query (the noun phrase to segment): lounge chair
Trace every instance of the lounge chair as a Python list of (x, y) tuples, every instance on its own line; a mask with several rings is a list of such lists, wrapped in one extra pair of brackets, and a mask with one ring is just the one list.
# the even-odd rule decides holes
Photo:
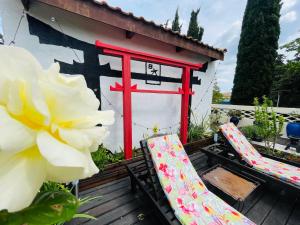
[(246, 162), (248, 166), (262, 173), (269, 175), (278, 180), (282, 181), (295, 187), (300, 188), (300, 168), (286, 163), (265, 157), (258, 152), (249, 142), (246, 138), (238, 129), (233, 123), (228, 123), (221, 126), (220, 127), (221, 132), (228, 141), (239, 158), (242, 161)]
[[(138, 184), (142, 189), (153, 201), (161, 214), (169, 224), (199, 225), (212, 224), (228, 224), (232, 225), (243, 224), (255, 224), (236, 210), (208, 190), (191, 163), (177, 135), (167, 135), (149, 139), (140, 143), (144, 153), (146, 165), (150, 176), (150, 184), (151, 188), (147, 189), (140, 181)], [(135, 172), (129, 167), (129, 172), (132, 177)], [(153, 196), (149, 190), (154, 190)], [(168, 206), (164, 203), (168, 201)]]

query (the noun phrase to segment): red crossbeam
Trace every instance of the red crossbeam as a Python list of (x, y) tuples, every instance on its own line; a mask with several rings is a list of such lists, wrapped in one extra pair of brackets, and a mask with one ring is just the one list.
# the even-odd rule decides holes
[[(129, 159), (132, 158), (132, 119), (131, 94), (134, 92), (146, 93), (169, 94), (179, 94), (182, 96), (181, 105), (181, 140), (184, 145), (187, 141), (188, 123), (188, 119), (189, 99), (190, 95), (194, 94), (190, 88), (190, 78), (191, 70), (198, 70), (204, 65), (200, 64), (195, 64), (182, 61), (154, 55), (148, 53), (140, 52), (119, 47), (108, 44), (103, 43), (97, 40), (95, 44), (98, 47), (103, 49), (103, 53), (110, 55), (117, 56), (122, 58), (122, 85), (118, 83), (115, 84), (115, 87), (111, 86), (110, 89), (112, 91), (118, 91), (123, 92), (123, 120), (124, 142), (124, 149), (125, 159)], [(143, 61), (161, 64), (181, 68), (183, 69), (182, 80), (182, 88), (179, 88), (178, 91), (158, 90), (138, 89), (137, 85), (131, 85), (131, 60)]]
[[(132, 86), (131, 86), (130, 90), (132, 91), (130, 92), (148, 93), (165, 94), (176, 94), (183, 95), (184, 93), (185, 92), (181, 89), (183, 88), (178, 88), (178, 91), (161, 90), (145, 89), (138, 89), (137, 84), (136, 84)], [(115, 86), (110, 86), (110, 90), (112, 91), (116, 91), (123, 92), (123, 86), (117, 82), (116, 81)], [(194, 95), (194, 93), (190, 88), (188, 94), (190, 95)]]

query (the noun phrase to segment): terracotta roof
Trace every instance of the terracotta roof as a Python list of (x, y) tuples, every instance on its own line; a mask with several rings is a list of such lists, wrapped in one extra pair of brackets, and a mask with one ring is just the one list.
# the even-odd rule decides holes
[[(187, 50), (213, 58), (211, 59), (223, 60), (226, 49), (216, 48), (197, 40), (164, 27), (163, 25), (159, 25), (152, 21), (149, 21), (142, 17), (133, 16), (135, 15), (130, 12), (125, 12), (118, 7), (113, 7), (109, 5), (104, 1), (96, 0), (31, 0), (32, 1), (37, 1), (52, 6), (101, 22), (117, 27), (126, 31), (126, 37), (131, 38), (136, 34), (142, 35), (172, 45), (176, 47), (176, 51)], [(30, 3), (26, 7), (30, 9)], [(24, 2), (25, 0), (22, 1), (25, 6)], [(25, 1), (30, 2), (30, 0)]]
[(166, 28), (162, 25), (161, 24), (157, 24), (153, 21), (146, 20), (144, 17), (139, 17), (135, 16), (132, 12), (126, 12), (121, 9), (122, 8), (117, 7), (113, 7), (109, 5), (108, 5), (106, 1), (95, 0), (91, 0), (95, 3), (100, 6), (108, 8), (108, 9), (132, 18), (136, 20), (144, 22), (146, 24), (148, 24), (163, 30), (172, 34), (178, 36), (187, 40), (187, 41), (191, 41), (200, 45), (207, 48), (223, 53), (227, 52), (227, 49), (220, 48), (216, 48), (210, 45), (204, 43), (198, 40), (186, 35), (180, 33), (176, 31), (174, 31), (170, 28)]

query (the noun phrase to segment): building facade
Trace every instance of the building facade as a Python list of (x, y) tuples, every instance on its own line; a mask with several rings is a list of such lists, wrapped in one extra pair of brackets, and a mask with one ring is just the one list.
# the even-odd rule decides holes
[[(192, 63), (201, 63), (205, 65), (201, 71), (193, 71), (191, 78), (191, 88), (195, 93), (191, 99), (190, 107), (194, 116), (190, 118), (193, 123), (195, 119), (201, 121), (209, 116), (212, 97), (212, 91), (217, 62), (223, 59), (224, 51), (194, 41), (156, 25), (150, 26), (152, 22), (146, 21), (142, 18), (133, 18), (131, 14), (126, 14), (118, 9), (112, 8), (105, 4), (91, 1), (71, 0), (66, 4), (62, 4), (63, 1), (56, 0), (49, 1), (45, 0), (37, 1), (0, 0), (0, 28), (5, 46), (9, 44), (25, 48), (31, 52), (40, 62), (44, 68), (48, 68), (53, 62), (58, 62), (62, 73), (69, 74), (81, 74), (85, 76), (88, 85), (95, 93), (101, 103), (101, 110), (113, 109), (116, 113), (116, 123), (110, 127), (110, 135), (103, 145), (113, 151), (119, 151), (123, 149), (122, 93), (110, 91), (110, 85), (114, 86), (115, 82), (121, 83), (122, 77), (121, 58), (103, 55), (100, 49), (95, 48), (95, 40), (134, 50), (185, 61)], [(160, 133), (175, 133), (179, 131), (181, 95), (172, 95), (132, 93), (133, 146), (139, 147), (139, 141), (145, 137), (152, 135), (154, 126), (158, 128)], [(131, 62), (132, 70), (132, 84), (137, 84), (139, 88), (165, 90), (176, 90), (181, 87), (181, 69), (147, 62), (135, 61)], [(112, 19), (98, 18), (99, 15), (111, 15)], [(162, 32), (156, 37), (150, 36), (155, 32)], [(189, 46), (195, 46), (194, 50)], [(178, 40), (178, 44), (173, 43)]]

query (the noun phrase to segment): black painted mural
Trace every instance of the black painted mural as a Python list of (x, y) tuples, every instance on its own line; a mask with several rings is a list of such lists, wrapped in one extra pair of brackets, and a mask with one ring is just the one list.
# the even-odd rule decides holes
[[(122, 72), (117, 70), (112, 70), (109, 63), (104, 65), (100, 65), (99, 54), (101, 54), (101, 50), (96, 48), (94, 44), (92, 44), (82, 41), (70, 36), (66, 35), (37, 19), (27, 14), (27, 18), (29, 26), (29, 32), (30, 34), (38, 37), (41, 44), (46, 44), (65, 47), (82, 51), (83, 53), (83, 62), (79, 62), (74, 59), (72, 64), (61, 61), (55, 59), (60, 65), (60, 72), (68, 74), (82, 74), (86, 79), (88, 87), (94, 90), (97, 97), (101, 96), (99, 92), (100, 85), (99, 76), (116, 77), (122, 78)], [(181, 78), (175, 78), (171, 77), (163, 76), (163, 74), (157, 74), (158, 71), (153, 71), (153, 74), (147, 74), (146, 70), (144, 74), (138, 73), (132, 73), (132, 79), (143, 80), (148, 84), (160, 84), (163, 82), (177, 83), (181, 83)], [(191, 85), (201, 85), (201, 80), (196, 76), (192, 76)], [(205, 72), (207, 68), (207, 64), (202, 69), (202, 71)]]

